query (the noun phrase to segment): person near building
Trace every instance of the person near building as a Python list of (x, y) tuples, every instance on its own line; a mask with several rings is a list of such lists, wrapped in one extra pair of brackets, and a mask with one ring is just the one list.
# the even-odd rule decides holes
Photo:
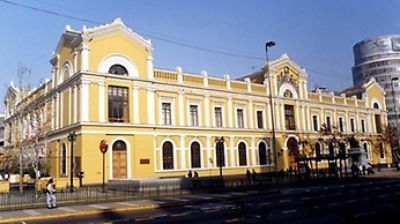
[(50, 178), (46, 186), (46, 198), (47, 208), (49, 209), (56, 208), (56, 198), (55, 194), (56, 192), (53, 179), (51, 178)]

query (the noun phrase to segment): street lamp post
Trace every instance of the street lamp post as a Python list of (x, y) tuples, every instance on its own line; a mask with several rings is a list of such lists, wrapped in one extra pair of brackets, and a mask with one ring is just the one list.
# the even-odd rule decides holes
[(270, 76), (269, 60), (268, 55), (268, 48), (275, 46), (275, 42), (273, 41), (268, 41), (265, 46), (266, 54), (266, 75), (268, 78), (269, 93), (270, 113), (271, 117), (272, 133), (272, 151), (275, 152), (275, 167), (276, 171), (278, 170), (277, 163), (277, 152), (275, 148), (275, 140), (276, 142), (275, 135), (274, 115), (274, 108), (272, 94), (272, 80)]
[(69, 133), (67, 137), (68, 141), (72, 142), (71, 143), (70, 162), (70, 192), (73, 192), (74, 190), (73, 176), (74, 162), (74, 141), (75, 141), (77, 136), (75, 132), (76, 131), (73, 131)]
[[(395, 119), (396, 131), (396, 135), (397, 137), (398, 138), (399, 128), (398, 122), (399, 118), (398, 114), (397, 116), (396, 101), (394, 87), (394, 81), (398, 82), (399, 81), (399, 77), (394, 77), (392, 78), (391, 79), (392, 95), (393, 104), (393, 108), (394, 116), (393, 116)], [(397, 143), (400, 147), (400, 139), (398, 139), (398, 143)]]
[(219, 154), (218, 158), (219, 160), (219, 165), (218, 163), (220, 172), (220, 178), (223, 179), (223, 174), (222, 170), (223, 164), (223, 147), (222, 147), (224, 142), (224, 138), (222, 137), (218, 138), (217, 136), (215, 139), (215, 140), (217, 148)]

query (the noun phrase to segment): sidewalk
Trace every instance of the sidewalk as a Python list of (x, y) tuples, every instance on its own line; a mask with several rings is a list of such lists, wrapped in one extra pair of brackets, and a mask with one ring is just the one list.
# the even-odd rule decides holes
[[(74, 216), (80, 216), (129, 211), (148, 209), (164, 208), (180, 206), (181, 205), (189, 205), (207, 202), (213, 202), (232, 199), (237, 199), (260, 193), (257, 191), (248, 191), (244, 192), (231, 192), (223, 194), (208, 194), (204, 193), (179, 196), (174, 196), (164, 197), (157, 200), (141, 200), (118, 202), (111, 202), (95, 204), (64, 206), (53, 209), (42, 208), (38, 209), (31, 209), (7, 211), (0, 212), (0, 223), (8, 223), (23, 222), (47, 219), (51, 219), (64, 218)], [(269, 193), (273, 193), (276, 191), (272, 191)]]
[[(17, 223), (37, 220), (63, 218), (74, 216), (80, 216), (100, 214), (149, 209), (175, 207), (183, 205), (190, 205), (208, 202), (217, 202), (223, 200), (230, 200), (243, 198), (261, 193), (261, 192), (254, 190), (242, 192), (231, 192), (220, 194), (201, 193), (177, 196), (172, 196), (162, 197), (156, 200), (135, 200), (120, 202), (111, 202), (83, 205), (62, 206), (55, 209), (40, 208), (38, 209), (30, 209), (7, 211), (0, 211), (0, 223)], [(388, 167), (388, 169), (375, 170), (375, 174), (366, 176), (367, 179), (382, 178), (400, 178), (400, 172)], [(286, 187), (272, 189), (271, 190), (263, 193), (280, 193)], [(300, 186), (292, 186), (291, 188), (297, 188)]]

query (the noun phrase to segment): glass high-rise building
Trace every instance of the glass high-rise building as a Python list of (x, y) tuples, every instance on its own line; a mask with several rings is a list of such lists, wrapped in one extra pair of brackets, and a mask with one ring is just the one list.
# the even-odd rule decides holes
[(372, 78), (374, 78), (386, 92), (386, 107), (388, 111), (388, 119), (390, 124), (400, 128), (400, 89), (399, 85), (400, 79), (400, 35), (386, 35), (363, 40), (354, 45), (353, 49), (354, 53), (354, 65), (352, 69), (354, 86), (360, 86), (367, 82)]

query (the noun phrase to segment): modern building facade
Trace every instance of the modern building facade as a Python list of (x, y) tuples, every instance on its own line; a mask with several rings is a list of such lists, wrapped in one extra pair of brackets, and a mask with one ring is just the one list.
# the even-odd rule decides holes
[[(85, 174), (83, 184), (102, 183), (102, 154), (99, 149), (100, 141), (106, 140), (109, 146), (105, 156), (105, 180), (137, 179), (184, 176), (190, 170), (198, 172), (200, 176), (219, 175), (219, 167), (223, 167), (223, 175), (245, 174), (247, 169), (263, 172), (285, 170), (293, 166), (298, 155), (314, 156), (338, 153), (338, 142), (346, 140), (347, 136), (356, 136), (368, 154), (370, 162), (374, 164), (391, 164), (391, 149), (382, 136), (387, 122), (386, 108), (383, 89), (373, 80), (360, 87), (361, 94), (337, 95), (332, 92), (308, 92), (307, 87), (307, 73), (286, 55), (270, 62), (270, 78), (266, 77), (264, 70), (235, 81), (228, 75), (221, 77), (210, 76), (205, 71), (200, 74), (186, 73), (179, 66), (174, 70), (157, 69), (153, 65), (153, 48), (150, 41), (143, 38), (124, 25), (119, 18), (112, 23), (76, 31), (67, 26), (61, 37), (51, 62), (53, 69), (52, 78), (36, 89), (26, 94), (20, 94), (21, 90), (11, 84), (6, 99), (6, 126), (5, 141), (7, 150), (13, 150), (21, 140), (41, 131), (40, 141), (49, 162), (50, 174), (57, 179), (58, 186), (68, 185), (72, 165), (74, 179), (83, 170)], [(275, 125), (276, 145), (272, 147), (272, 121)], [(270, 117), (271, 108), (275, 113), (275, 120)], [(268, 100), (271, 93), (273, 104)], [(326, 161), (321, 161), (321, 168)]]
[(400, 127), (400, 90), (399, 86), (400, 78), (400, 35), (389, 35), (385, 36), (381, 36), (368, 39), (361, 41), (354, 45), (353, 49), (354, 51), (354, 65), (352, 69), (354, 85), (356, 86), (360, 86), (367, 82), (372, 78), (374, 78), (386, 92), (386, 104), (388, 112), (388, 119), (391, 125), (396, 127)]

